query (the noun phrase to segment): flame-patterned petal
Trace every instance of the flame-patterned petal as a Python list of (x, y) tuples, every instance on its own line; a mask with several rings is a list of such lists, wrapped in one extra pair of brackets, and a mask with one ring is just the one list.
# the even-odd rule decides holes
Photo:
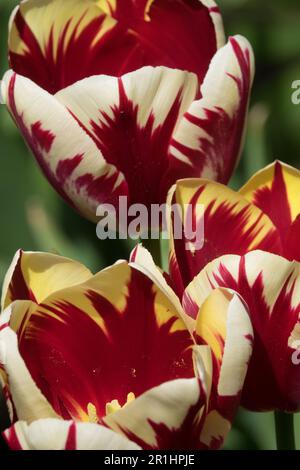
[[(129, 189), (130, 203), (143, 203), (148, 207), (152, 204), (164, 202), (169, 188), (162, 186), (157, 181), (157, 175), (165, 175), (169, 168), (168, 145), (177, 122), (196, 97), (198, 86), (197, 76), (187, 72), (161, 67), (146, 67), (125, 75), (119, 78), (104, 76), (91, 77), (81, 81), (57, 93), (56, 99), (67, 108), (98, 147), (108, 164), (117, 168), (124, 176)], [(84, 176), (78, 183), (86, 184)]]
[(247, 375), (242, 396), (242, 404), (249, 409), (259, 411), (277, 409), (287, 411), (298, 411), (300, 407), (300, 368), (293, 359), (293, 354), (299, 349), (300, 329), (300, 265), (296, 262), (290, 262), (277, 255), (259, 251), (253, 251), (244, 256), (228, 255), (217, 259), (208, 264), (205, 268), (193, 281), (193, 291), (197, 296), (197, 301), (200, 305), (214, 288), (221, 287), (232, 289), (239, 294), (247, 305), (254, 331), (253, 355), (250, 361)]
[(300, 171), (282, 162), (276, 161), (254, 175), (240, 191), (241, 194), (267, 214), (277, 228), (282, 241), (282, 252), (280, 253), (288, 259), (300, 261), (300, 246), (299, 242), (300, 232), (300, 200), (299, 196), (300, 178)]
[(201, 97), (198, 101), (194, 101), (180, 122), (170, 144), (171, 167), (169, 172), (171, 180), (174, 173), (178, 175), (176, 179), (187, 177), (203, 177), (227, 183), (235, 167), (239, 157), (243, 140), (250, 93), (254, 74), (254, 59), (251, 46), (247, 40), (241, 36), (230, 37), (228, 44), (219, 50), (213, 58), (204, 82), (201, 87)]
[[(173, 214), (173, 218), (169, 214), (171, 239), (170, 246), (170, 272), (178, 294), (182, 295), (184, 289), (205, 266), (210, 261), (224, 254), (243, 254), (251, 250), (258, 249), (275, 252), (281, 251), (281, 241), (276, 229), (269, 217), (239, 194), (225, 186), (211, 181), (198, 179), (179, 180), (169, 193), (168, 204), (170, 209), (178, 204), (181, 209), (182, 220)], [(182, 237), (176, 239), (176, 230), (175, 225), (180, 223), (182, 224)], [(195, 239), (191, 239), (191, 229), (187, 230), (191, 224)], [(196, 245), (202, 241), (203, 247)], [(198, 240), (202, 235), (203, 239)], [(204, 230), (202, 234), (202, 225)]]
[(63, 105), (54, 97), (28, 79), (9, 71), (5, 75), (1, 85), (2, 97), (27, 143), (36, 158), (37, 162), (48, 180), (60, 195), (73, 207), (90, 219), (95, 221), (97, 207), (102, 203), (116, 204), (120, 195), (128, 196), (127, 185), (122, 175), (114, 166), (108, 165), (94, 142), (84, 131)]
[[(252, 353), (253, 333), (252, 327), (248, 313), (243, 302), (236, 293), (225, 288), (213, 290), (204, 301), (198, 294), (198, 288), (197, 277), (187, 288), (184, 295), (183, 304), (185, 312), (196, 318), (196, 323), (194, 331), (195, 338), (198, 343), (209, 345), (212, 351), (213, 366), (212, 371), (212, 386), (210, 395), (206, 420), (206, 425), (203, 430), (203, 435), (207, 435), (204, 441), (210, 436), (211, 429), (216, 428), (220, 431), (229, 429), (239, 404), (250, 358)], [(214, 440), (218, 447), (224, 438), (221, 431), (219, 439)], [(224, 424), (219, 426), (211, 426), (218, 420)], [(208, 444), (212, 447), (213, 443)]]
[[(92, 404), (99, 419), (106, 414), (106, 405), (116, 400), (121, 404), (126, 403), (128, 393), (138, 397), (147, 390), (169, 380), (188, 377), (194, 377), (191, 347), (194, 343), (184, 323), (167, 297), (147, 278), (124, 262), (102, 272), (83, 284), (53, 293), (39, 305), (32, 302), (25, 302), (22, 312), (17, 311), (9, 325), (17, 332), (20, 352), (34, 381), (48, 401), (59, 415), (66, 419), (74, 418), (84, 421), (89, 419), (89, 405)], [(19, 410), (14, 397), (13, 399), (19, 417)], [(4, 335), (6, 328), (0, 334)]]
[(56, 419), (40, 419), (29, 425), (23, 421), (17, 422), (3, 434), (11, 450), (139, 450), (140, 448), (134, 443), (103, 426), (90, 423), (77, 423), (73, 421), (64, 421)]
[(200, 437), (206, 398), (200, 378), (192, 378), (190, 379), (179, 379), (168, 382), (150, 390), (118, 411), (105, 417), (104, 422), (111, 428), (117, 432), (121, 432), (130, 439), (134, 441), (144, 449), (163, 449), (167, 450), (186, 449), (198, 449), (202, 447)]

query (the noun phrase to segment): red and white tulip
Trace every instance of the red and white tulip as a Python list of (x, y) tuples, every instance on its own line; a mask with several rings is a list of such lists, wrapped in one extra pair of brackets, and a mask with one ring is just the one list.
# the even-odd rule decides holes
[(18, 252), (6, 277), (3, 289), (2, 302), (3, 312), (0, 318), (1, 365), (0, 376), (5, 390), (12, 425), (3, 433), (11, 449), (109, 449), (196, 449), (219, 448), (227, 435), (238, 404), (252, 349), (252, 327), (244, 306), (238, 296), (225, 289), (214, 291), (201, 309), (204, 318), (217, 308), (221, 318), (216, 323), (220, 341), (210, 347), (198, 345), (197, 339), (203, 328), (201, 314), (196, 322), (185, 314), (178, 299), (154, 264), (149, 253), (139, 246), (134, 252), (130, 263), (123, 261), (93, 276), (84, 266), (70, 260), (51, 254)]
[[(176, 240), (172, 238), (170, 252), (170, 271), (173, 284), (182, 301), (185, 312), (195, 319), (201, 306), (216, 288), (229, 289), (239, 295), (248, 310), (254, 331), (253, 354), (251, 358), (240, 403), (249, 409), (258, 411), (275, 410), (294, 412), (300, 410), (300, 370), (298, 358), (300, 346), (300, 255), (299, 247), (300, 231), (300, 202), (299, 197), (300, 171), (280, 162), (276, 162), (259, 172), (237, 193), (225, 186), (205, 180), (180, 180), (170, 193), (169, 202), (182, 204), (190, 202), (193, 208), (194, 228), (204, 223), (205, 239), (203, 249), (196, 251), (190, 242), (191, 250), (186, 249), (186, 240)], [(203, 319), (205, 326), (198, 335), (201, 343), (211, 345), (212, 337), (219, 338), (215, 328), (215, 317), (219, 317), (218, 312), (210, 318)], [(173, 230), (171, 222), (171, 235)]]
[(226, 46), (220, 11), (212, 0), (141, 0), (137, 1), (129, 0), (52, 0), (41, 4), (36, 0), (24, 0), (15, 10), (10, 21), (9, 40), (9, 55), (11, 70), (6, 73), (2, 82), (2, 98), (45, 175), (53, 186), (72, 206), (89, 219), (96, 220), (96, 207), (108, 202), (118, 208), (117, 200), (121, 196), (127, 196), (129, 203), (143, 203), (148, 207), (152, 204), (164, 202), (169, 189), (180, 177), (206, 177), (225, 183), (229, 180), (238, 160), (242, 144), (254, 69), (254, 61), (251, 47), (247, 40), (240, 36), (231, 37)]

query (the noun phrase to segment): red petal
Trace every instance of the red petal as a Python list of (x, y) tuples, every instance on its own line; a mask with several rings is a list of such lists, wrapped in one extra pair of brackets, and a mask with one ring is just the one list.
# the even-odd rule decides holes
[(144, 10), (147, 6), (145, 1), (119, 0), (111, 5), (93, 1), (81, 2), (74, 0), (64, 0), (64, 6), (58, 5), (61, 1), (54, 0), (38, 8), (34, 0), (30, 0), (20, 6), (12, 18), (9, 41), (11, 66), (16, 72), (29, 78), (43, 88), (53, 93), (83, 78), (99, 74), (119, 76), (147, 65), (172, 67), (196, 73), (202, 83), (210, 62), (218, 47), (222, 46), (224, 35), (220, 13), (213, 1), (185, 0), (155, 0), (148, 11)]

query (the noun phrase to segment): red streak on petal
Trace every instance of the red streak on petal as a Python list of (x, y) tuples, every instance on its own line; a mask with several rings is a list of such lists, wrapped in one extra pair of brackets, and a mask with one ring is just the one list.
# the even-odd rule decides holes
[[(287, 242), (292, 224), (292, 219), (290, 205), (289, 203), (287, 190), (281, 166), (279, 162), (276, 162), (275, 167), (274, 178), (270, 189), (266, 186), (259, 189), (255, 192), (253, 201), (261, 210), (267, 214), (278, 229), (283, 245), (284, 255), (288, 255), (290, 259), (293, 259), (293, 254), (294, 250), (291, 250), (291, 248)], [(296, 251), (297, 253), (297, 246)]]
[(130, 258), (130, 262), (134, 262), (133, 263), (137, 260), (136, 259), (138, 248), (138, 246), (136, 246), (132, 252)]
[(233, 173), (240, 151), (248, 105), (250, 89), (250, 54), (248, 50), (243, 51), (236, 39), (231, 37), (230, 42), (236, 56), (240, 69), (241, 77), (228, 74), (229, 77), (235, 82), (239, 92), (240, 101), (237, 110), (233, 116), (229, 116), (224, 109), (217, 107), (204, 109), (204, 117), (198, 117), (186, 112), (185, 119), (205, 131), (203, 136), (199, 138), (199, 149), (192, 149), (184, 144), (184, 142), (178, 142), (173, 138), (171, 142), (172, 147), (177, 149), (190, 160), (193, 166), (192, 168), (177, 161), (179, 159), (173, 158), (174, 163), (178, 168), (173, 169), (180, 175), (175, 179), (187, 177), (200, 177), (205, 167), (211, 168), (216, 176), (216, 180), (226, 184)]
[(43, 151), (44, 150), (49, 153), (51, 149), (53, 142), (55, 138), (54, 134), (51, 131), (42, 129), (41, 124), (40, 122), (37, 122), (31, 126), (31, 132), (34, 139), (40, 147)]
[(99, 177), (95, 177), (94, 175), (89, 173), (79, 176), (75, 182), (75, 186), (78, 193), (83, 190), (85, 191), (88, 197), (96, 201), (100, 204), (112, 204), (116, 210), (116, 214), (118, 214), (119, 196), (125, 196), (128, 194), (128, 190), (127, 183), (123, 181), (115, 189), (115, 185), (118, 179), (118, 173), (116, 172), (111, 175), (105, 174)]
[(300, 245), (299, 241), (300, 239), (300, 214), (299, 214), (291, 226), (287, 233), (284, 248), (284, 255), (287, 259), (292, 260), (300, 261)]
[(4, 437), (8, 445), (11, 450), (23, 450), (23, 448), (17, 435), (15, 428), (15, 426), (10, 427), (4, 434), (3, 432), (3, 437)]
[(156, 441), (156, 445), (151, 446), (144, 441), (136, 434), (128, 429), (124, 428), (122, 429), (125, 435), (131, 440), (135, 442), (145, 450), (184, 450), (201, 449), (203, 446), (200, 441), (200, 435), (206, 413), (204, 412), (201, 420), (199, 414), (200, 410), (205, 404), (206, 396), (202, 385), (199, 380), (199, 391), (201, 391), (198, 401), (187, 410), (187, 413), (181, 424), (178, 428), (170, 428), (167, 423), (161, 422), (154, 422), (149, 416), (148, 422), (155, 434)]
[(209, 10), (210, 12), (215, 13), (220, 13), (220, 8), (217, 6), (213, 6), (215, 7), (210, 7)]
[(63, 160), (60, 161), (57, 166), (56, 171), (56, 176), (60, 184), (64, 185), (68, 179), (73, 173), (83, 159), (84, 154), (79, 154), (74, 157)]
[(55, 137), (50, 130), (42, 129), (42, 125), (39, 121), (33, 124), (29, 130), (24, 121), (23, 115), (18, 113), (14, 96), (15, 88), (17, 77), (16, 73), (13, 74), (8, 87), (8, 102), (10, 110), (15, 121), (23, 136), (36, 158), (37, 162), (45, 176), (59, 194), (74, 208), (74, 203), (69, 197), (46, 161), (43, 151), (47, 153), (47, 147), (49, 147), (49, 152), (55, 138)]
[(138, 397), (147, 390), (169, 380), (194, 376), (191, 350), (192, 340), (188, 331), (171, 331), (176, 318), (172, 318), (162, 326), (158, 325), (154, 309), (153, 283), (138, 271), (132, 271), (132, 277), (128, 287), (127, 305), (121, 313), (108, 300), (93, 291), (86, 292), (86, 298), (95, 311), (95, 320), (98, 314), (105, 324), (105, 330), (100, 329), (99, 325), (77, 306), (63, 300), (57, 301), (46, 309), (55, 316), (45, 314), (31, 316), (20, 341), (20, 351), (37, 385), (58, 413), (66, 419), (80, 419), (79, 409), (86, 411), (89, 403), (93, 403), (97, 409), (97, 413), (100, 418), (105, 414), (106, 403), (116, 399), (122, 404), (126, 403), (128, 393), (132, 392)]
[(69, 429), (67, 438), (65, 446), (65, 450), (76, 450), (77, 446), (77, 434), (76, 423), (74, 422), (72, 422)]
[(113, 118), (102, 112), (101, 121), (91, 123), (93, 130), (93, 137), (107, 162), (115, 166), (124, 174), (128, 185), (131, 204), (142, 203), (148, 207), (152, 204), (165, 202), (166, 193), (169, 188), (164, 186), (160, 189), (160, 183), (169, 166), (168, 151), (170, 139), (177, 121), (181, 102), (181, 89), (175, 98), (167, 116), (163, 123), (154, 128), (155, 115), (151, 113), (143, 128), (138, 124), (138, 114), (139, 108), (127, 97), (123, 82), (119, 78), (119, 104), (112, 108)]
[(9, 286), (9, 294), (12, 303), (15, 300), (30, 300), (36, 303), (36, 299), (34, 294), (27, 284), (25, 280), (24, 275), (22, 269), (22, 250), (20, 256), (14, 270)]
[(239, 293), (247, 305), (254, 330), (253, 354), (250, 361), (242, 396), (242, 405), (251, 410), (262, 411), (277, 409), (293, 412), (298, 411), (300, 407), (300, 369), (292, 364), (291, 357), (292, 349), (288, 347), (288, 340), (300, 314), (300, 303), (293, 308), (292, 304), (295, 288), (295, 283), (290, 284), (291, 276), (288, 277), (285, 283), (280, 289), (276, 300), (273, 306), (269, 306), (266, 301), (264, 288), (269, 279), (263, 279), (263, 272), (259, 273), (254, 282), (249, 283), (246, 272), (245, 257), (241, 257), (238, 278), (234, 278), (224, 265), (220, 265), (218, 270), (220, 274), (214, 274), (214, 285), (229, 288)]

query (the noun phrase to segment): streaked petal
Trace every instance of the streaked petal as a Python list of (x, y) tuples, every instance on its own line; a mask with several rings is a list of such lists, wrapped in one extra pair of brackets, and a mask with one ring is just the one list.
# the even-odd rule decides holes
[(186, 312), (192, 315), (196, 315), (195, 338), (198, 343), (209, 345), (212, 350), (213, 362), (213, 386), (210, 398), (210, 411), (215, 410), (231, 423), (239, 405), (242, 390), (252, 352), (253, 332), (248, 313), (244, 304), (237, 294), (227, 289), (215, 289), (202, 303), (202, 298), (198, 296), (197, 276), (187, 288), (184, 295), (183, 302)]
[(65, 421), (53, 419), (41, 419), (29, 425), (25, 421), (20, 421), (4, 432), (4, 436), (11, 450), (138, 450), (140, 449), (136, 444), (106, 428), (100, 425), (83, 423), (76, 423), (72, 421)]
[(209, 397), (208, 412), (203, 427), (201, 438), (204, 444), (214, 448), (221, 446), (230, 429), (237, 410), (239, 406), (243, 387), (248, 368), (248, 364), (252, 353), (253, 332), (250, 320), (244, 304), (237, 294), (226, 289), (214, 289), (204, 301), (198, 294), (197, 276), (186, 289), (183, 299), (183, 304), (187, 313), (197, 318), (195, 329), (195, 336), (197, 343), (209, 345), (212, 351), (213, 364), (212, 375), (212, 387)]
[[(6, 405), (6, 411), (2, 410), (2, 420), (5, 422), (2, 422), (2, 429), (4, 428), (6, 419), (8, 423), (15, 422), (17, 418), (14, 406), (10, 392), (8, 382), (8, 377), (6, 373), (3, 365), (0, 359), (0, 380), (1, 396), (0, 401), (2, 408), (5, 403)], [(0, 349), (3, 348), (3, 344), (0, 343)], [(1, 351), (0, 356), (1, 358)]]
[(31, 300), (37, 303), (41, 303), (47, 297), (53, 293), (62, 289), (76, 285), (86, 281), (93, 276), (91, 272), (83, 265), (73, 260), (49, 253), (35, 252), (24, 252), (20, 249), (16, 254), (8, 270), (3, 284), (2, 295), (2, 310), (15, 300)]
[(44, 1), (28, 0), (21, 3), (11, 16), (9, 38), (9, 53), (10, 63), (14, 71), (33, 80), (39, 86), (52, 93), (83, 78), (100, 72), (99, 68), (102, 63), (102, 72), (108, 71), (114, 67), (108, 49), (108, 40), (112, 41), (116, 46), (121, 48), (123, 54), (129, 50), (128, 45), (122, 43), (126, 38), (125, 32), (117, 31), (116, 22), (113, 18), (104, 14), (95, 1), (91, 0), (56, 0)]
[[(197, 449), (201, 447), (200, 436), (202, 421), (202, 415), (205, 408), (206, 397), (200, 377), (199, 378), (181, 379), (170, 381), (148, 391), (115, 413), (106, 416), (104, 420), (107, 425), (117, 432), (121, 432), (130, 439), (134, 441), (144, 449), (166, 449), (170, 450), (183, 449)], [(205, 383), (205, 369), (203, 379)]]
[(57, 99), (26, 78), (9, 71), (5, 75), (1, 85), (1, 91), (3, 99), (47, 179), (62, 197), (86, 217), (97, 221), (96, 209), (100, 203), (115, 203), (119, 195), (127, 195), (127, 186), (122, 175), (112, 166), (107, 164), (97, 147), (63, 105), (59, 103)]
[(137, 1), (127, 0), (101, 0), (97, 2), (93, 0), (59, 0), (41, 1), (37, 5), (35, 0), (27, 0), (14, 10), (10, 23), (9, 48), (11, 65), (16, 72), (29, 78), (48, 91), (53, 93), (85, 77), (100, 74), (119, 76), (148, 65), (176, 68), (196, 73), (201, 84), (215, 51), (224, 44), (224, 33), (220, 11), (212, 0), (194, 1), (192, 5), (189, 0), (157, 0), (153, 1), (141, 0)]
[(26, 421), (30, 423), (37, 419), (48, 418), (58, 418), (58, 416), (44, 396), (32, 378), (28, 369), (20, 353), (18, 343), (18, 339), (17, 335), (10, 326), (11, 323), (17, 322), (21, 322), (32, 312), (33, 305), (30, 301), (16, 301), (7, 308), (1, 315), (0, 328), (0, 339), (1, 349), (0, 362), (3, 366), (8, 379), (7, 385), (11, 401), (15, 408), (18, 419)]
[[(170, 270), (171, 276), (177, 288), (177, 293), (182, 294), (183, 290), (204, 267), (207, 263), (224, 254), (243, 254), (251, 250), (260, 249), (268, 251), (277, 252), (281, 250), (281, 244), (279, 236), (275, 227), (269, 218), (258, 208), (249, 202), (242, 196), (225, 186), (211, 181), (198, 179), (179, 180), (176, 185), (170, 192), (168, 200), (169, 209), (176, 204), (181, 208), (182, 216), (182, 222), (176, 217), (170, 218), (171, 229), (170, 258)], [(182, 238), (176, 239), (176, 226), (181, 222), (184, 229)], [(203, 242), (203, 247), (196, 245)]]
[(299, 197), (300, 175), (300, 171), (282, 162), (276, 161), (254, 175), (240, 191), (241, 194), (267, 214), (277, 228), (281, 237), (283, 248), (283, 255), (291, 260), (295, 259), (300, 261), (300, 249), (298, 241), (300, 236), (300, 201)]
[(196, 75), (187, 72), (160, 67), (146, 67), (125, 75), (119, 78), (104, 76), (94, 76), (81, 81), (56, 94), (56, 99), (68, 109), (98, 146), (107, 163), (117, 168), (124, 175), (129, 188), (130, 203), (144, 203), (147, 207), (151, 204), (164, 202), (167, 188), (159, 188), (158, 175), (164, 175), (168, 168), (169, 162), (167, 152), (170, 139), (177, 122), (195, 98), (197, 93), (198, 83)]
[(240, 36), (231, 37), (227, 45), (218, 51), (213, 59), (201, 89), (201, 99), (193, 103), (182, 119), (173, 136), (169, 150), (171, 163), (169, 178), (172, 182), (184, 177), (203, 177), (227, 183), (238, 161), (243, 141), (249, 98), (254, 72), (254, 60), (251, 47), (247, 40)]
[(85, 283), (53, 294), (38, 306), (33, 306), (24, 320), (16, 322), (12, 325), (18, 333), (20, 351), (34, 380), (59, 415), (67, 419), (74, 418), (85, 422), (90, 419), (89, 409), (91, 404), (99, 421), (106, 413), (106, 405), (117, 400), (121, 406), (125, 404), (130, 393), (137, 397), (147, 390), (165, 381), (193, 376), (192, 357), (191, 347), (194, 343), (184, 323), (173, 305), (164, 293), (144, 275), (123, 262), (103, 271)]
[(195, 280), (193, 288), (197, 293), (198, 303), (204, 302), (211, 290), (217, 287), (223, 287), (231, 289), (240, 294), (248, 308), (254, 331), (253, 355), (250, 362), (242, 396), (242, 404), (249, 409), (261, 411), (276, 409), (290, 411), (296, 411), (300, 409), (300, 369), (292, 360), (292, 356), (297, 348), (299, 338), (300, 296), (300, 265), (273, 254), (259, 251), (254, 251), (241, 257), (233, 255), (224, 256), (208, 264)]
[(139, 45), (129, 58), (130, 65), (140, 57), (143, 50), (144, 63), (135, 66), (136, 70), (143, 65), (163, 65), (193, 72), (197, 74), (201, 83), (211, 60), (217, 48), (224, 46), (225, 38), (223, 24), (220, 11), (215, 2), (211, 0), (197, 0), (192, 2), (187, 0), (100, 0), (100, 4), (106, 13), (111, 14), (120, 24), (124, 23), (129, 24), (138, 40)]

